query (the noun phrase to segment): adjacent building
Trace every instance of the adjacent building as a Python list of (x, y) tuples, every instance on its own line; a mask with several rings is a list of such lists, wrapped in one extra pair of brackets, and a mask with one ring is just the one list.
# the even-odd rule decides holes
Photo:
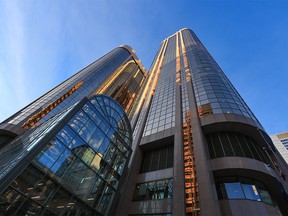
[(114, 198), (118, 191), (121, 179), (131, 155), (132, 137), (132, 131), (129, 119), (137, 115), (136, 106), (141, 100), (140, 93), (142, 93), (147, 74), (141, 63), (131, 48), (127, 46), (122, 46), (113, 50), (51, 90), (0, 124), (0, 215), (109, 215)]
[(79, 72), (4, 121), (0, 125), (0, 213), (12, 215), (154, 215), (287, 215), (288, 169), (281, 156), (257, 119), (221, 69), (195, 34), (189, 29), (182, 29), (164, 40), (161, 45), (147, 74), (134, 52), (129, 46), (120, 46)]
[(97, 94), (102, 94), (109, 95), (120, 103), (129, 117), (131, 116), (135, 105), (134, 101), (137, 101), (141, 87), (143, 86), (147, 74), (140, 61), (131, 47), (125, 45), (116, 48), (107, 54), (83, 69), (54, 88), (13, 115), (5, 120), (0, 125), (0, 148), (4, 146), (16, 137), (22, 134), (30, 128), (39, 125), (58, 113), (69, 107), (85, 97)]
[(288, 132), (284, 132), (280, 133), (273, 135), (270, 136), (275, 146), (287, 164), (288, 164)]

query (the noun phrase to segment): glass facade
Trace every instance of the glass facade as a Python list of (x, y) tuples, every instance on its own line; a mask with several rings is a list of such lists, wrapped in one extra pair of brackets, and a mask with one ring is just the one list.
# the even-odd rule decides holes
[[(1, 167), (1, 179), (7, 175), (13, 175), (13, 168), (28, 160), (27, 167), (23, 166), (22, 171), (2, 193), (0, 206), (1, 212), (7, 215), (43, 214), (48, 215), (84, 215), (107, 214), (110, 209), (115, 193), (118, 187), (120, 178), (131, 154), (132, 132), (128, 118), (121, 106), (115, 100), (103, 95), (97, 95), (89, 99), (85, 99), (66, 111), (60, 114), (48, 123), (43, 124), (32, 132), (28, 131), (18, 139), (23, 140), (21, 148), (8, 150), (1, 153), (1, 159), (14, 156), (11, 161), (10, 166)], [(34, 158), (27, 151), (34, 152)]]
[(175, 57), (176, 57), (175, 49), (176, 45), (176, 37), (173, 37), (168, 43), (165, 52), (161, 54), (164, 55), (164, 60), (162, 66), (160, 75), (159, 75), (157, 87), (155, 91), (146, 123), (144, 131), (143, 136), (147, 136), (164, 130), (175, 126), (175, 96), (176, 78), (175, 73), (176, 61)]
[[(202, 117), (211, 114), (215, 114), (230, 113), (245, 116), (259, 122), (239, 94), (209, 53), (197, 37), (191, 30), (185, 29), (164, 40), (158, 52), (163, 58), (163, 62), (160, 68), (158, 82), (151, 104), (143, 135), (143, 137), (156, 133), (175, 126), (175, 91), (176, 83), (180, 81), (181, 85), (182, 118), (185, 122), (185, 115), (189, 110), (189, 104), (186, 78), (191, 76), (199, 116)], [(154, 61), (151, 67), (152, 70), (156, 70), (156, 61)], [(180, 73), (179, 79), (177, 76), (178, 69)]]
[(96, 94), (103, 94), (108, 95), (115, 99), (122, 106), (129, 117), (132, 117), (132, 109), (138, 104), (133, 102), (139, 98), (141, 94), (137, 94), (143, 89), (142, 87), (145, 81), (145, 75), (141, 69), (140, 69), (138, 64), (132, 59), (120, 67), (118, 69), (111, 78), (107, 80), (104, 84), (99, 87), (99, 90), (95, 91)]
[[(26, 126), (28, 121), (36, 115), (40, 116), (35, 123), (38, 125), (44, 122), (58, 113), (69, 107), (86, 96), (87, 97), (94, 94), (103, 94), (111, 96), (121, 104), (127, 113), (132, 109), (134, 99), (138, 97), (138, 93), (145, 79), (146, 73), (143, 68), (135, 58), (126, 48), (118, 47), (74, 75), (32, 103), (4, 121), (6, 123), (17, 125), (27, 129)], [(75, 88), (75, 85), (79, 87), (72, 92), (71, 89)], [(49, 109), (49, 113), (45, 111)]]
[(197, 37), (192, 31), (187, 29), (182, 32), (184, 42), (188, 59), (189, 66), (191, 73), (195, 96), (198, 108), (199, 115), (200, 117), (211, 114), (227, 113), (231, 113), (245, 116), (251, 118), (256, 121), (258, 121), (254, 115), (239, 94), (212, 57)]
[[(17, 113), (13, 116), (6, 120), (8, 123), (13, 124), (22, 125), (29, 117), (45, 107), (52, 102), (59, 98), (62, 94), (66, 92), (78, 83), (83, 81), (83, 84), (77, 91), (73, 93), (73, 97), (69, 97), (55, 108), (55, 109), (42, 119), (42, 122), (50, 118), (59, 112), (67, 108), (83, 98), (83, 97), (88, 96), (110, 75), (124, 62), (127, 61), (130, 55), (128, 51), (122, 48), (117, 48), (112, 51), (74, 75), (38, 99)], [(97, 76), (94, 74), (97, 73)]]

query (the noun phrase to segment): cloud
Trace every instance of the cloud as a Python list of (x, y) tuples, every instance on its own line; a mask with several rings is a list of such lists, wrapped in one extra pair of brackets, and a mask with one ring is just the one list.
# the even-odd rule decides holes
[(61, 12), (60, 4), (44, 3), (40, 3), (36, 1), (22, 2), (24, 1), (0, 1), (0, 77), (1, 81), (0, 102), (1, 111), (0, 118), (0, 122), (7, 117), (28, 104), (64, 80), (65, 69), (63, 73), (63, 66), (65, 63), (69, 40), (66, 34), (65, 24)]
[(1, 1), (1, 5), (2, 21), (1, 25), (3, 29), (2, 30), (5, 34), (1, 35), (5, 38), (1, 38), (2, 48), (6, 52), (2, 54), (4, 59), (1, 65), (1, 77), (3, 77), (7, 83), (4, 90), (8, 92), (12, 91), (16, 93), (16, 98), (18, 103), (21, 104), (25, 101), (25, 87), (22, 82), (24, 77), (23, 70), (23, 57), (25, 49), (25, 43), (24, 39), (25, 31), (23, 23), (23, 17), (19, 5), (12, 1)]

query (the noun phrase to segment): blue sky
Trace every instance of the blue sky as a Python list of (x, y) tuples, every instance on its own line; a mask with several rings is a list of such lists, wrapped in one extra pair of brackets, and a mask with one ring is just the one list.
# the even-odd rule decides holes
[(288, 0), (264, 0), (244, 1), (230, 0), (225, 1), (217, 0), (206, 1), (186, 0), (145, 0), (141, 1), (125, 0), (121, 1), (103, 0), (51, 0), (47, 1), (31, 0), (0, 0), (0, 122), (8, 117), (84, 67), (121, 44), (127, 44), (133, 47), (146, 68), (148, 69), (163, 39), (182, 28), (187, 27), (194, 31), (235, 86), (269, 134), (280, 132), (288, 130), (288, 101), (287, 97), (288, 89), (288, 61), (287, 57), (288, 43)]

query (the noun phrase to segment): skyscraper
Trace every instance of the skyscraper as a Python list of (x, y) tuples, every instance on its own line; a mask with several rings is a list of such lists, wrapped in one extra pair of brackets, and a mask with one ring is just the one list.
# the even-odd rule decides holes
[(118, 47), (65, 81), (0, 124), (0, 211), (7, 214), (70, 215), (194, 215), (270, 215), (287, 214), (287, 168), (266, 132), (252, 112), (196, 35), (190, 29), (182, 29), (164, 40), (161, 45), (147, 74), (131, 48), (127, 46)]
[(122, 106), (128, 115), (130, 116), (134, 105), (133, 101), (136, 101), (147, 74), (140, 61), (131, 47), (125, 45), (116, 48), (101, 58), (86, 67), (48, 92), (13, 115), (5, 120), (0, 125), (0, 148), (8, 143), (14, 138), (22, 134), (28, 129), (35, 125), (39, 125), (48, 119), (84, 98), (96, 94), (106, 94), (117, 100)]
[[(279, 158), (274, 146), (261, 125), (239, 94), (204, 46), (193, 32), (188, 29), (182, 29), (163, 41), (154, 60), (150, 69), (150, 75), (147, 85), (147, 96), (137, 123), (134, 129), (133, 151), (129, 166), (129, 173), (121, 194), (118, 207), (115, 212), (121, 215), (243, 215), (267, 215), (288, 214), (287, 205), (287, 180), (275, 166)], [(287, 166), (278, 165), (283, 172), (287, 173)]]

